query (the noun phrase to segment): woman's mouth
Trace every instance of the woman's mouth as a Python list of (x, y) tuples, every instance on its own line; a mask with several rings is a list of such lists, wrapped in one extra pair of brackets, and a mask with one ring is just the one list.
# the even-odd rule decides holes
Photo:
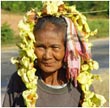
[(53, 63), (44, 63), (43, 62), (44, 66), (48, 67), (52, 67), (53, 65)]

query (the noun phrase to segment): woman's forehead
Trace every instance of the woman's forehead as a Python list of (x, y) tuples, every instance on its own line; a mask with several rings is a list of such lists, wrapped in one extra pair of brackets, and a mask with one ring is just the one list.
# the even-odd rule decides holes
[(43, 26), (40, 30), (39, 28), (39, 32), (41, 30), (48, 30), (46, 31), (51, 30), (52, 30), (56, 32), (63, 32), (64, 31), (63, 28), (63, 24), (62, 26), (60, 25), (54, 24), (51, 22), (46, 22), (46, 24), (45, 22)]
[(64, 41), (64, 33), (60, 31), (56, 31), (56, 30), (49, 28), (51, 29), (43, 29), (38, 32), (37, 32), (35, 37), (36, 41), (39, 40), (40, 41), (44, 40), (48, 40), (55, 41), (55, 40), (60, 41)]
[(35, 37), (36, 38), (42, 38), (53, 37), (58, 39), (62, 39), (63, 37), (63, 40), (65, 36), (65, 32), (55, 25), (51, 23), (47, 23), (43, 28), (37, 31), (36, 30)]

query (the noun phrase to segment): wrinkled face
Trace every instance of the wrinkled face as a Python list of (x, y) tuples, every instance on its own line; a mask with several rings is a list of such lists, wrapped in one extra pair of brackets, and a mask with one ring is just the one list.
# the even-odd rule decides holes
[(64, 33), (60, 31), (62, 30), (57, 29), (53, 24), (49, 23), (47, 23), (45, 27), (41, 30), (37, 31), (35, 34), (36, 43), (35, 44), (35, 53), (37, 57), (38, 61), (38, 65), (42, 71), (50, 73), (48, 72), (54, 72), (61, 68), (62, 67), (62, 63), (64, 56), (65, 52), (64, 43)]

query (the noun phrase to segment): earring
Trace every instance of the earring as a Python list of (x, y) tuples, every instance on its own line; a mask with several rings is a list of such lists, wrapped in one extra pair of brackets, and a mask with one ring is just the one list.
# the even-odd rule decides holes
[(62, 67), (64, 68), (62, 69), (66, 69), (67, 68), (67, 64), (68, 63), (64, 62)]
[(38, 60), (36, 58), (34, 61), (34, 67), (37, 68), (38, 66)]

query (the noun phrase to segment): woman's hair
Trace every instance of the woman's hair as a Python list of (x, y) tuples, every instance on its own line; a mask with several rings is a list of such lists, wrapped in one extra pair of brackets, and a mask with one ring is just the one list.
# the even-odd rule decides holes
[(44, 28), (47, 23), (49, 22), (55, 25), (58, 29), (59, 30), (62, 32), (64, 32), (65, 37), (64, 38), (66, 39), (64, 39), (66, 42), (67, 28), (67, 24), (64, 18), (62, 17), (57, 17), (49, 15), (48, 16), (44, 16), (44, 17), (38, 19), (34, 27), (33, 33), (34, 33)]

